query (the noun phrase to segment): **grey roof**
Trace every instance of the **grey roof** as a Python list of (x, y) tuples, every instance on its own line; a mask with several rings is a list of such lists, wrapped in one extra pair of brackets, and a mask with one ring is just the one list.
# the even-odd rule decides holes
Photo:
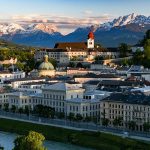
[(45, 87), (44, 89), (53, 90), (66, 91), (72, 90), (76, 90), (81, 89), (80, 87), (75, 84), (63, 83), (55, 83), (57, 84), (50, 85)]
[(110, 102), (108, 101), (113, 102), (111, 101), (122, 103), (136, 104), (143, 105), (150, 105), (150, 96), (144, 95), (143, 93), (139, 92), (131, 92), (127, 93), (114, 93), (107, 97), (102, 100), (102, 101), (106, 101)]

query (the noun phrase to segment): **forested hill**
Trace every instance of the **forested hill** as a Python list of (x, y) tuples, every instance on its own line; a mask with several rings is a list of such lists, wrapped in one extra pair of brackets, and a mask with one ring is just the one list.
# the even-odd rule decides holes
[[(7, 60), (11, 58), (17, 58), (18, 61), (17, 62), (16, 67), (21, 70), (27, 71), (27, 72), (32, 70), (33, 69), (35, 64), (34, 59), (34, 54), (35, 48), (33, 47), (26, 46), (15, 44), (11, 42), (3, 41), (5, 40), (0, 40), (0, 58), (1, 62), (3, 60)], [(8, 68), (10, 66), (8, 65), (4, 65), (4, 68)]]

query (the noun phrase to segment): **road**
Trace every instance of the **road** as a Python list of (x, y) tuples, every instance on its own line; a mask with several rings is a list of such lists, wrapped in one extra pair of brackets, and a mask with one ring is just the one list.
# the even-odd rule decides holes
[[(150, 133), (141, 132), (133, 131), (126, 130), (118, 128), (101, 126), (102, 125), (97, 125), (91, 122), (90, 123), (84, 122), (78, 122), (61, 119), (56, 119), (44, 118), (31, 115), (28, 116), (25, 114), (14, 113), (10, 112), (0, 111), (0, 118), (4, 118), (16, 120), (28, 122), (45, 125), (55, 126), (57, 127), (61, 127), (69, 129), (80, 130), (80, 131), (82, 130), (95, 131), (99, 131), (107, 133), (112, 133), (110, 134), (118, 135), (124, 137), (128, 137), (140, 140), (149, 141), (150, 143)], [(124, 134), (124, 133), (128, 133), (129, 134)]]

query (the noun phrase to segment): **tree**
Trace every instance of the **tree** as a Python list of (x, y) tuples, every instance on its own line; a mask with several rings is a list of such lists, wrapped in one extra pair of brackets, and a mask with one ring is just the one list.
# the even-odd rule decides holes
[(18, 111), (21, 115), (23, 112), (23, 108), (21, 106), (18, 110)]
[(143, 40), (142, 39), (139, 43), (144, 46), (146, 42), (147, 39), (150, 39), (150, 30), (146, 30), (148, 31), (146, 32), (144, 37)]
[(121, 126), (122, 120), (124, 118), (120, 117), (116, 117), (113, 121), (113, 125), (116, 126)]
[(15, 113), (17, 108), (16, 107), (15, 105), (12, 105), (11, 110), (14, 114)]
[(102, 125), (104, 126), (108, 126), (109, 122), (109, 119), (105, 118), (102, 118)]
[(24, 111), (25, 114), (29, 115), (29, 110), (30, 112), (29, 108), (30, 107), (26, 105)]
[(54, 118), (55, 114), (55, 111), (52, 107), (40, 105), (36, 105), (34, 109), (34, 113), (35, 113), (39, 116), (48, 118), (51, 117), (49, 118)]
[(76, 114), (76, 119), (77, 121), (81, 121), (83, 118), (81, 114)]
[(5, 111), (9, 111), (9, 103), (5, 103), (4, 105), (4, 109)]
[(144, 131), (148, 132), (150, 129), (150, 123), (149, 122), (145, 122), (143, 125), (143, 127)]
[(47, 149), (43, 146), (43, 142), (45, 139), (45, 137), (41, 134), (37, 132), (31, 131), (30, 131), (27, 136), (21, 136), (16, 138), (14, 142), (15, 146), (14, 146), (13, 150), (45, 150)]
[(134, 121), (129, 121), (128, 123), (129, 129), (134, 130), (135, 130), (136, 124), (136, 122)]
[(56, 114), (59, 119), (65, 118), (65, 113), (63, 112), (57, 112)]
[(121, 43), (119, 47), (120, 53), (120, 57), (126, 57), (127, 55), (128, 50), (129, 52), (129, 48), (127, 44), (125, 43)]
[(96, 63), (97, 62), (104, 60), (104, 57), (102, 56), (97, 56), (94, 58)]
[(150, 59), (150, 39), (147, 39), (144, 45), (144, 52), (145, 56), (149, 61)]
[(75, 119), (75, 117), (74, 113), (69, 113), (68, 119), (70, 120), (70, 121)]
[(84, 118), (85, 123), (86, 122), (90, 122), (92, 120), (91, 117), (87, 116)]
[(68, 66), (69, 67), (73, 67), (74, 68), (76, 66), (74, 62), (70, 62)]

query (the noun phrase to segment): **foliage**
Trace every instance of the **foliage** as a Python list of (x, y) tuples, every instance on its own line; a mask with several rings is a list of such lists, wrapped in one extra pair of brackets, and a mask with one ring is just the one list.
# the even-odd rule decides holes
[(96, 56), (95, 58), (95, 62), (98, 62), (104, 60), (103, 56)]
[(69, 67), (75, 67), (76, 66), (74, 62), (70, 62), (68, 66)]
[(76, 114), (76, 119), (77, 121), (81, 121), (83, 118), (81, 114)]
[(15, 146), (13, 149), (14, 150), (45, 150), (47, 149), (43, 146), (43, 142), (45, 139), (45, 137), (41, 134), (37, 132), (31, 131), (30, 131), (27, 136), (21, 136), (16, 138), (14, 142)]
[(69, 113), (68, 118), (70, 121), (75, 119), (75, 114), (73, 113)]
[(16, 108), (17, 109), (15, 105), (12, 105), (11, 110), (13, 113), (16, 112)]
[(113, 121), (113, 125), (116, 126), (121, 126), (121, 125), (123, 118), (121, 117), (116, 117)]
[(66, 118), (65, 117), (65, 113), (63, 112), (58, 112), (54, 114), (59, 118), (60, 119)]
[(102, 118), (102, 125), (104, 126), (108, 126), (109, 122), (109, 119), (105, 118)]
[(0, 121), (0, 129), (3, 131), (10, 132), (14, 132), (19, 134), (22, 135), (28, 134), (29, 131), (34, 130), (37, 132), (42, 133), (45, 137), (48, 140), (52, 140), (62, 142), (69, 142), (68, 137), (69, 136), (73, 137), (71, 138), (74, 142), (74, 144), (82, 146), (87, 147), (94, 149), (110, 150), (118, 150), (122, 149), (126, 150), (127, 149), (134, 150), (138, 149), (145, 150), (150, 149), (150, 144), (139, 141), (134, 140), (132, 139), (124, 138), (109, 134), (103, 133), (97, 134), (97, 132), (83, 131), (78, 131), (56, 127), (44, 125), (36, 124), (25, 122), (18, 121), (14, 120), (10, 120), (1, 118)]
[(134, 130), (135, 130), (136, 124), (136, 122), (134, 121), (129, 121), (128, 123), (129, 129)]
[(149, 61), (150, 59), (150, 39), (147, 39), (144, 45), (144, 52), (145, 56)]
[[(31, 71), (34, 67), (35, 64), (34, 59), (34, 54), (35, 48), (32, 47), (19, 45), (4, 41), (5, 40), (0, 40), (0, 58), (1, 62), (3, 60), (7, 60), (11, 58), (17, 58), (17, 62), (16, 66), (21, 70), (27, 71), (27, 72)], [(7, 65), (8, 68), (11, 65)]]
[(121, 43), (119, 46), (120, 53), (120, 57), (126, 57), (128, 52), (129, 52), (129, 46), (125, 43)]
[(38, 116), (43, 117), (50, 118), (54, 118), (55, 112), (55, 111), (52, 107), (40, 105), (36, 105), (34, 108), (34, 114), (35, 112)]
[(150, 60), (150, 31), (149, 29), (146, 33), (146, 35), (145, 35), (143, 40), (140, 42), (144, 47), (144, 52), (142, 52), (139, 50), (138, 50), (135, 52), (132, 60), (133, 60), (133, 64), (136, 65), (142, 65), (147, 68), (150, 68), (150, 62), (149, 64)]
[(143, 125), (143, 127), (144, 131), (148, 132), (150, 129), (150, 123), (149, 122), (145, 122)]
[(5, 103), (4, 105), (4, 109), (5, 111), (9, 111), (9, 103)]

